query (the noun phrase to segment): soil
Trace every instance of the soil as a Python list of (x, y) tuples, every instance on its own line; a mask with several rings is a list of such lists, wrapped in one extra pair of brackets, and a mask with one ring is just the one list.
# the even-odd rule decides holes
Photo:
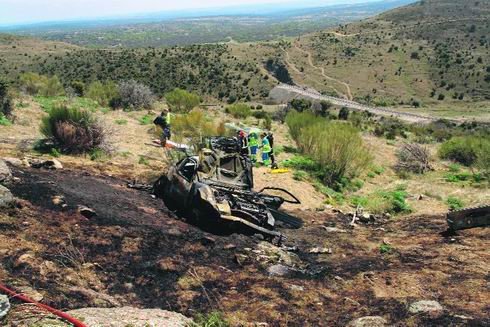
[[(127, 306), (177, 311), (189, 317), (216, 310), (223, 312), (232, 325), (266, 323), (272, 326), (343, 326), (355, 318), (374, 315), (382, 316), (395, 326), (489, 326), (490, 294), (488, 287), (490, 261), (488, 229), (478, 228), (461, 232), (455, 236), (445, 236), (446, 225), (443, 215), (430, 215), (406, 217), (350, 228), (348, 217), (328, 211), (299, 210), (293, 213), (305, 220), (305, 226), (297, 230), (279, 228), (288, 238), (282, 249), (265, 245), (261, 239), (237, 234), (226, 236), (209, 234), (179, 219), (159, 201), (146, 192), (128, 189), (125, 180), (76, 170), (53, 171), (28, 169), (13, 169), (13, 175), (19, 179), (10, 189), (20, 200), (16, 208), (0, 213), (0, 280), (13, 287), (30, 286), (45, 297), (43, 302), (64, 310), (95, 306), (100, 307)], [(436, 316), (409, 314), (408, 305), (419, 300), (437, 300), (444, 308), (444, 314)], [(282, 277), (269, 276), (267, 268), (277, 263), (287, 265), (292, 273)], [(86, 218), (78, 212), (78, 206), (87, 206), (95, 211), (96, 216)], [(309, 250), (316, 247), (329, 248), (331, 253), (315, 254)], [(337, 227), (345, 232), (331, 231), (325, 227)], [(386, 253), (379, 251), (382, 244), (388, 249)]]

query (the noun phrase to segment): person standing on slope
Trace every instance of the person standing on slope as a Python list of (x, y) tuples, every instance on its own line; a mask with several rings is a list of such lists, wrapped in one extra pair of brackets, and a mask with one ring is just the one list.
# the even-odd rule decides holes
[(272, 151), (270, 143), (266, 133), (265, 132), (261, 134), (262, 140), (261, 144), (262, 154), (262, 163), (265, 164), (263, 165), (268, 167), (271, 165), (270, 156), (271, 151)]
[(267, 136), (267, 140), (268, 139), (271, 151), (270, 153), (271, 167), (273, 169), (277, 169), (278, 167), (275, 161), (274, 148), (274, 137), (272, 133), (273, 132), (268, 132)]
[(166, 109), (158, 116), (157, 116), (153, 122), (155, 125), (161, 129), (160, 135), (160, 139), (162, 146), (165, 146), (167, 140), (170, 140), (171, 136), (171, 122), (172, 118), (171, 114), (170, 109)]
[(248, 144), (250, 151), (250, 159), (253, 164), (254, 164), (257, 162), (257, 158), (256, 158), (259, 145), (259, 141), (258, 138), (257, 133), (252, 131), (249, 135), (248, 140)]

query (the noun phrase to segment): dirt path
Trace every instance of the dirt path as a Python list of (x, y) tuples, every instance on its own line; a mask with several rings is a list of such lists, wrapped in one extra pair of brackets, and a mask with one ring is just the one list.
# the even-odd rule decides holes
[(330, 76), (326, 75), (325, 70), (323, 67), (319, 67), (314, 64), (313, 61), (311, 52), (305, 50), (300, 48), (299, 46), (295, 44), (295, 48), (299, 51), (307, 55), (309, 65), (314, 69), (320, 72), (321, 75), (325, 78), (331, 81), (333, 81), (342, 85), (346, 88), (347, 93), (342, 95), (348, 100), (352, 100), (353, 98), (350, 86), (348, 83), (341, 81)]

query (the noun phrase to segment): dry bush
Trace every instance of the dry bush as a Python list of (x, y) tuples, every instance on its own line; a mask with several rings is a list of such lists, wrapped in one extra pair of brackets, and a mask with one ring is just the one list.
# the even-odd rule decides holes
[(103, 146), (106, 134), (104, 129), (94, 117), (88, 112), (73, 108), (69, 108), (65, 106), (59, 106), (52, 109), (48, 116), (44, 117), (41, 124), (41, 131), (44, 136), (53, 141), (57, 148), (61, 151), (67, 153), (85, 153), (94, 150)]
[(430, 152), (427, 148), (422, 146), (418, 144), (410, 144), (406, 143), (398, 150), (397, 155), (398, 161), (395, 167), (397, 171), (411, 172), (413, 173), (422, 174), (428, 171), (432, 170), (430, 162)]
[(133, 80), (121, 82), (118, 86), (119, 92), (119, 97), (116, 102), (122, 107), (126, 109), (132, 110), (149, 109), (154, 104), (155, 98), (150, 88), (138, 82)]

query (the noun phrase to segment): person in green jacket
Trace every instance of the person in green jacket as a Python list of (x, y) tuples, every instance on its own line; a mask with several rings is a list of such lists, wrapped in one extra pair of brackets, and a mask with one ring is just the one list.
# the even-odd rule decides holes
[(250, 149), (250, 161), (251, 159), (252, 163), (256, 163), (257, 159), (256, 157), (257, 155), (257, 151), (259, 146), (259, 142), (257, 134), (255, 132), (251, 132), (248, 137), (248, 145)]
[(271, 162), (270, 155), (272, 151), (272, 149), (269, 140), (267, 136), (267, 133), (263, 133), (261, 136), (262, 138), (262, 142), (261, 146), (262, 152), (262, 163), (266, 166), (268, 167), (271, 166)]

